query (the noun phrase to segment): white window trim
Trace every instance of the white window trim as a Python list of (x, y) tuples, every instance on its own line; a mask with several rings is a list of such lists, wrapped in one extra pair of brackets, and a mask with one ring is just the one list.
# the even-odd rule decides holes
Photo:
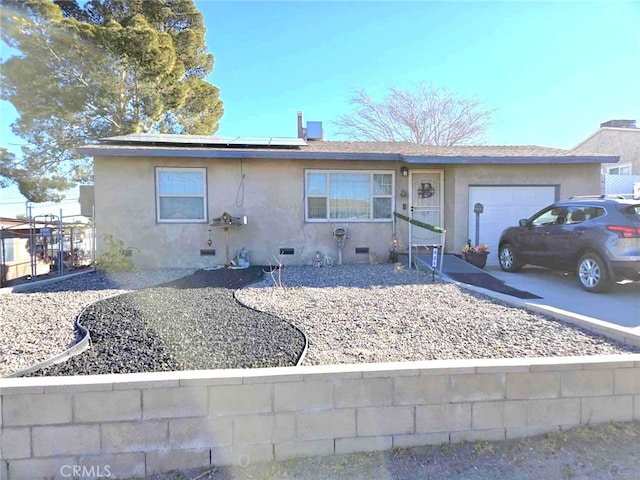
[[(16, 243), (14, 237), (5, 237), (3, 246), (0, 246), (0, 264), (4, 260), (7, 265), (16, 263)], [(13, 258), (9, 258), (8, 252), (11, 251), (12, 255), (10, 256)]]
[[(305, 169), (304, 174), (304, 208), (305, 222), (314, 223), (392, 223), (395, 209), (395, 170), (377, 170), (373, 169), (359, 170), (319, 169)], [(370, 209), (370, 217), (367, 219), (335, 219), (327, 218), (325, 219), (309, 218), (307, 189), (308, 177), (309, 174), (324, 174), (329, 175), (333, 173), (346, 174), (369, 174), (371, 179), (370, 186), (370, 199), (377, 198), (391, 198), (391, 217), (382, 219), (373, 218), (373, 202), (371, 202)], [(387, 174), (391, 175), (391, 179), (392, 191), (390, 195), (373, 195), (373, 174)], [(329, 201), (330, 195), (330, 185), (327, 183), (327, 215), (330, 215), (330, 205)], [(314, 198), (319, 196), (310, 196)]]
[[(208, 223), (207, 169), (204, 167), (155, 167), (155, 174), (156, 206), (156, 223)], [(161, 172), (190, 172), (188, 173), (198, 172), (202, 172), (203, 188), (203, 195), (160, 195), (159, 180)], [(203, 214), (204, 218), (200, 219), (162, 219), (160, 216), (160, 197), (171, 197), (173, 196), (178, 197), (186, 197), (203, 198), (204, 205)]]
[(606, 168), (606, 174), (611, 174), (610, 172), (615, 169), (619, 169), (627, 167), (629, 168), (629, 173), (621, 174), (619, 173), (615, 175), (628, 175), (632, 174), (632, 166), (631, 162), (624, 162), (626, 163), (621, 163), (612, 165), (608, 165)]

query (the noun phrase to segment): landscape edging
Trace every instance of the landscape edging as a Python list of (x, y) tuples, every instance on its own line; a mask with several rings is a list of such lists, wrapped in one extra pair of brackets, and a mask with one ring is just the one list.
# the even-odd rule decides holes
[(74, 322), (74, 327), (81, 332), (83, 338), (69, 348), (60, 353), (48, 358), (45, 360), (36, 364), (26, 368), (1, 377), (2, 378), (12, 378), (21, 377), (28, 374), (50, 366), (56, 364), (61, 363), (69, 359), (82, 353), (91, 347), (91, 342), (89, 330), (80, 323), (80, 319), (85, 311), (91, 304), (84, 307), (78, 314)]

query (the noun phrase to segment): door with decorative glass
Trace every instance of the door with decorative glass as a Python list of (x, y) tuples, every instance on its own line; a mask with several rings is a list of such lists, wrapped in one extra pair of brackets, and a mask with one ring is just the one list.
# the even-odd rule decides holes
[[(443, 170), (426, 170), (424, 171), (411, 171), (410, 176), (410, 190), (411, 206), (410, 217), (415, 220), (444, 229), (443, 206)], [(412, 225), (410, 236), (411, 247), (422, 246), (439, 245), (442, 241), (441, 234), (416, 226)]]

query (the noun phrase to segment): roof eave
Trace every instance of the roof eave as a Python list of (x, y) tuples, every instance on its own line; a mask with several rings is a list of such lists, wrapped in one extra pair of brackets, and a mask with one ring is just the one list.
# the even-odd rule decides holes
[(383, 161), (400, 161), (402, 157), (398, 154), (368, 153), (356, 153), (318, 152), (278, 150), (252, 151), (237, 149), (228, 150), (214, 149), (164, 148), (152, 148), (142, 149), (134, 147), (128, 148), (111, 148), (103, 146), (98, 147), (92, 146), (76, 147), (78, 153), (89, 156), (106, 156), (153, 157), (208, 158), (253, 159), (282, 159), (305, 160), (311, 159), (320, 160), (356, 160)]
[(280, 159), (303, 160), (332, 160), (381, 161), (402, 162), (410, 165), (431, 164), (559, 164), (586, 163), (615, 163), (619, 161), (619, 156), (572, 156), (568, 155), (556, 156), (421, 156), (404, 155), (394, 153), (338, 152), (331, 152), (274, 150), (256, 151), (236, 149), (231, 150), (213, 149), (168, 148), (164, 147), (145, 148), (133, 147), (118, 147), (90, 145), (76, 148), (77, 153), (88, 156), (123, 157), (200, 158), (247, 159)]
[(594, 164), (607, 163), (615, 163), (619, 161), (619, 156), (479, 156), (477, 157), (469, 156), (403, 156), (403, 161), (409, 165), (416, 164), (434, 164), (438, 163), (457, 164), (559, 164), (594, 163)]

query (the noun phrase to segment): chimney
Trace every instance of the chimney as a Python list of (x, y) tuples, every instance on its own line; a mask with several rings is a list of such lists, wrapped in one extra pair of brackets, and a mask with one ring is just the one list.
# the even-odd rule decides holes
[(611, 120), (600, 124), (601, 129), (602, 128), (606, 127), (619, 128), (637, 128), (636, 125), (636, 120)]
[(305, 138), (305, 134), (303, 126), (303, 112), (298, 110), (297, 115), (298, 134), (298, 138), (304, 139)]

